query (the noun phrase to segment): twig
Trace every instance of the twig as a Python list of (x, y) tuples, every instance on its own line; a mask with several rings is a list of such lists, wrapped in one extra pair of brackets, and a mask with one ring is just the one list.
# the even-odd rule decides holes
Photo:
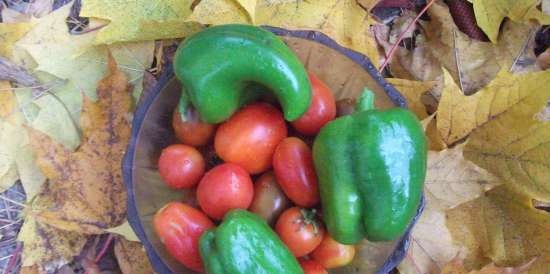
[(113, 234), (109, 234), (102, 248), (96, 257), (94, 261), (96, 263), (98, 263), (105, 254), (110, 244), (113, 240), (114, 239)]
[(397, 41), (392, 47), (387, 55), (385, 60), (383, 64), (380, 66), (379, 71), (382, 72), (386, 67), (389, 63), (392, 57), (399, 45), (402, 41), (407, 33), (409, 32), (412, 26), (416, 24), (416, 23), (420, 18), (428, 9), (435, 1), (436, 0), (429, 0), (431, 1), (427, 4), (407, 27), (399, 36)]
[(17, 260), (19, 256), (18, 256), (21, 251), (22, 247), (22, 246), (21, 242), (17, 242), (15, 251), (14, 251), (13, 255), (8, 262), (8, 263), (4, 271), (5, 274), (11, 273), (12, 268), (16, 265)]
[(22, 207), (25, 208), (28, 206), (24, 204), (17, 201), (11, 199), (4, 196), (1, 196), (0, 194), (0, 199), (2, 199), (6, 201)]

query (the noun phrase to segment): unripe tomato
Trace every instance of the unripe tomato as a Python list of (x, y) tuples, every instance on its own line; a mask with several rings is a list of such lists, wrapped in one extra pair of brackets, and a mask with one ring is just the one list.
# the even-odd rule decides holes
[(325, 231), (323, 226), (317, 219), (315, 210), (302, 209), (298, 207), (292, 207), (283, 212), (277, 221), (275, 229), (280, 238), (284, 242), (295, 257), (305, 256), (314, 250), (322, 242)]
[(253, 197), (253, 183), (248, 173), (241, 167), (235, 164), (227, 163), (215, 167), (206, 173), (199, 183), (197, 190), (197, 196), (198, 202), (202, 210), (209, 216), (214, 219), (221, 220), (229, 210), (238, 208), (243, 209), (247, 209), (251, 204)]
[(268, 224), (272, 225), (283, 211), (290, 206), (290, 202), (282, 190), (277, 182), (274, 174), (271, 172), (264, 173), (254, 184), (254, 197), (249, 210), (254, 213), (265, 219)]
[(318, 247), (313, 251), (311, 255), (313, 259), (320, 263), (327, 269), (335, 268), (344, 266), (350, 263), (353, 259), (355, 255), (356, 250), (354, 245), (348, 245), (342, 244), (334, 240), (329, 234), (330, 233), (325, 233), (324, 239)]
[(310, 259), (304, 259), (302, 258), (298, 260), (304, 272), (304, 274), (328, 274), (327, 270), (318, 262), (314, 260)]
[(318, 188), (317, 176), (314, 168), (311, 149), (301, 140), (295, 137), (287, 137), (277, 147), (273, 159), (273, 167), (277, 180), (287, 197), (296, 204), (302, 207), (311, 207), (317, 204), (320, 198)]
[(216, 152), (224, 161), (240, 165), (252, 174), (257, 174), (266, 171), (271, 166), (273, 154), (278, 143), (287, 136), (287, 128), (282, 113), (272, 106), (265, 103), (254, 103), (243, 108), (232, 116), (225, 122), (220, 125), (216, 133), (214, 143)]
[(176, 136), (182, 143), (193, 146), (202, 146), (208, 143), (211, 139), (214, 134), (215, 130), (215, 125), (207, 123), (201, 121), (198, 113), (193, 107), (189, 107), (184, 115), (181, 115), (177, 108), (173, 113), (172, 124)]
[(316, 135), (324, 125), (335, 118), (336, 114), (336, 104), (332, 92), (328, 86), (311, 73), (308, 73), (312, 89), (312, 101), (307, 111), (299, 118), (291, 123), (297, 131), (305, 135)]
[(199, 272), (203, 272), (203, 266), (199, 251), (199, 238), (204, 232), (214, 226), (211, 220), (202, 212), (192, 207), (182, 203), (176, 202), (171, 202), (162, 208), (155, 214), (153, 222), (155, 231), (166, 248), (169, 253), (179, 262), (189, 269)]
[(200, 152), (193, 147), (181, 144), (175, 144), (169, 146), (162, 150), (162, 151), (158, 164), (159, 173), (161, 177), (170, 187), (178, 189), (183, 188), (190, 188), (197, 184), (204, 173), (205, 167), (204, 160)]

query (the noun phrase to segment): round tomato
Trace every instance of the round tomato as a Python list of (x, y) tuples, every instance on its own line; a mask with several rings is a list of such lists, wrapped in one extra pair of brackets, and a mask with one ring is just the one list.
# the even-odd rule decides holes
[(171, 202), (158, 211), (154, 217), (154, 228), (157, 234), (169, 253), (178, 261), (188, 268), (198, 272), (203, 272), (203, 266), (199, 251), (199, 240), (201, 235), (207, 230), (215, 226), (211, 220), (202, 212), (192, 207), (182, 203), (176, 202)]
[(328, 274), (327, 270), (318, 262), (314, 260), (301, 258), (300, 260), (299, 258), (299, 262), (304, 272), (304, 274)]
[(279, 142), (287, 136), (287, 128), (281, 112), (272, 106), (264, 103), (256, 103), (245, 107), (236, 113), (219, 127), (215, 136), (215, 148), (216, 152), (224, 161), (237, 164), (243, 167), (251, 174), (257, 174), (267, 170), (271, 166), (272, 158), (275, 148)]
[(158, 164), (158, 169), (161, 177), (170, 187), (178, 189), (183, 188), (190, 188), (197, 184), (204, 173), (205, 167), (205, 163), (201, 153), (191, 146), (180, 144), (174, 144), (176, 145), (171, 145), (163, 149)]
[(323, 241), (324, 229), (320, 222), (317, 222), (315, 210), (311, 210), (301, 209), (297, 207), (292, 207), (283, 212), (277, 221), (275, 229), (280, 238), (287, 246), (294, 256), (299, 257), (307, 255), (311, 252)]
[(215, 125), (206, 123), (201, 121), (198, 113), (193, 107), (189, 107), (185, 115), (181, 115), (177, 108), (173, 113), (172, 124), (176, 136), (182, 143), (187, 144), (193, 146), (200, 146), (204, 145), (208, 143), (212, 137), (215, 131)]
[(215, 167), (206, 173), (199, 183), (197, 190), (197, 196), (198, 202), (202, 210), (209, 216), (214, 219), (218, 220), (222, 219), (226, 212), (235, 208), (247, 209), (251, 204), (253, 197), (253, 184), (249, 174), (244, 169), (237, 165), (229, 163), (225, 163)]
[(312, 253), (312, 258), (320, 263), (327, 269), (341, 267), (346, 265), (350, 263), (353, 259), (355, 255), (355, 245), (345, 245), (340, 243), (336, 241), (331, 237), (330, 237), (329, 233), (325, 233), (325, 237), (321, 243)]
[(311, 207), (318, 203), (320, 198), (319, 195), (317, 178), (314, 167), (312, 157), (312, 153), (309, 147), (301, 140), (295, 137), (287, 137), (276, 148), (273, 158), (273, 166), (276, 177), (283, 190), (290, 200), (296, 204), (303, 207)]
[(291, 123), (297, 131), (305, 135), (316, 135), (322, 127), (328, 122), (334, 119), (336, 115), (336, 104), (332, 92), (328, 86), (311, 73), (309, 73), (309, 77), (312, 88), (312, 101), (307, 111), (299, 118)]
[(285, 208), (286, 209), (290, 204), (290, 202), (281, 189), (275, 178), (275, 175), (271, 171), (262, 175), (254, 184), (254, 197), (249, 210), (254, 213), (265, 219), (271, 226)]

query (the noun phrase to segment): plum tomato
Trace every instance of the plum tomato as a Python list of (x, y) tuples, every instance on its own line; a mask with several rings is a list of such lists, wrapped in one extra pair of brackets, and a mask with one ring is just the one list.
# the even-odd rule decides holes
[(161, 178), (166, 182), (169, 187), (177, 189), (186, 188), (190, 188), (198, 183), (205, 171), (205, 163), (203, 157), (199, 151), (193, 147), (181, 144), (175, 144), (169, 146), (162, 150), (158, 163), (158, 168)]
[(284, 242), (295, 257), (305, 256), (314, 250), (322, 241), (325, 232), (324, 228), (317, 218), (315, 210), (302, 209), (298, 207), (292, 207), (283, 212), (277, 221), (275, 229), (280, 238)]
[(254, 197), (249, 210), (263, 218), (268, 224), (273, 225), (276, 220), (282, 212), (284, 210), (290, 206), (290, 202), (280, 187), (276, 180), (275, 176), (272, 171), (268, 171), (259, 177), (254, 184)]
[(328, 274), (327, 270), (318, 262), (314, 260), (310, 259), (299, 258), (299, 262), (304, 272), (304, 274)]
[(195, 146), (202, 146), (207, 144), (211, 139), (214, 134), (215, 130), (215, 125), (207, 123), (201, 121), (198, 113), (193, 107), (188, 107), (186, 115), (181, 115), (177, 108), (173, 113), (172, 122), (172, 126), (175, 132), (176, 137), (183, 143), (188, 145)]
[(199, 250), (199, 240), (201, 235), (207, 230), (215, 226), (213, 222), (201, 211), (183, 203), (175, 202), (171, 202), (162, 208), (155, 214), (153, 222), (155, 231), (168, 252), (172, 256), (179, 262), (188, 268), (198, 272), (203, 272), (203, 265)]
[(322, 127), (328, 122), (334, 119), (336, 115), (336, 104), (332, 92), (329, 87), (314, 75), (309, 72), (309, 77), (312, 88), (312, 101), (307, 111), (300, 117), (297, 120), (290, 122), (296, 130), (302, 134), (311, 136), (317, 134)]
[(353, 259), (355, 255), (356, 250), (354, 245), (348, 245), (342, 244), (333, 239), (329, 234), (330, 233), (326, 233), (320, 245), (312, 252), (311, 257), (322, 265), (327, 269), (335, 268), (344, 266), (350, 263)]
[(240, 165), (252, 174), (258, 174), (265, 171), (270, 168), (273, 154), (278, 143), (287, 136), (287, 128), (282, 113), (272, 106), (265, 103), (254, 103), (243, 108), (219, 126), (215, 136), (214, 144), (216, 152), (224, 161)]
[(225, 163), (215, 167), (206, 173), (199, 183), (197, 190), (197, 199), (201, 208), (207, 215), (216, 220), (221, 220), (229, 210), (238, 208), (243, 209), (247, 209), (251, 204), (253, 197), (254, 188), (252, 180), (246, 170), (235, 164), (229, 163)]
[(294, 137), (288, 137), (279, 143), (275, 151), (273, 158), (273, 167), (277, 180), (287, 197), (296, 204), (302, 207), (311, 207), (317, 204), (320, 198), (319, 194), (317, 176), (314, 168), (311, 149), (301, 139)]

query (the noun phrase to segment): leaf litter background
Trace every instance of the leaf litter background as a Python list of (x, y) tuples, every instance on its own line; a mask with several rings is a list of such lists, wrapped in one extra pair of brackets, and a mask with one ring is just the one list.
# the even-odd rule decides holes
[(127, 144), (133, 110), (143, 92), (153, 85), (181, 39), (209, 25), (240, 23), (322, 31), (342, 45), (367, 55), (382, 72), (408, 99), (410, 109), (421, 119), (430, 143), (428, 170), (425, 191), (428, 203), (425, 211), (413, 232), (411, 246), (403, 263), (392, 272), (405, 274), (514, 273), (547, 274), (550, 268), (550, 109), (546, 108), (550, 99), (550, 28), (550, 0), (417, 0), (164, 0), (74, 0), (2, 0), (0, 14), (0, 191), (0, 270), (7, 273), (153, 273), (140, 243), (125, 220), (126, 200), (119, 164)]

